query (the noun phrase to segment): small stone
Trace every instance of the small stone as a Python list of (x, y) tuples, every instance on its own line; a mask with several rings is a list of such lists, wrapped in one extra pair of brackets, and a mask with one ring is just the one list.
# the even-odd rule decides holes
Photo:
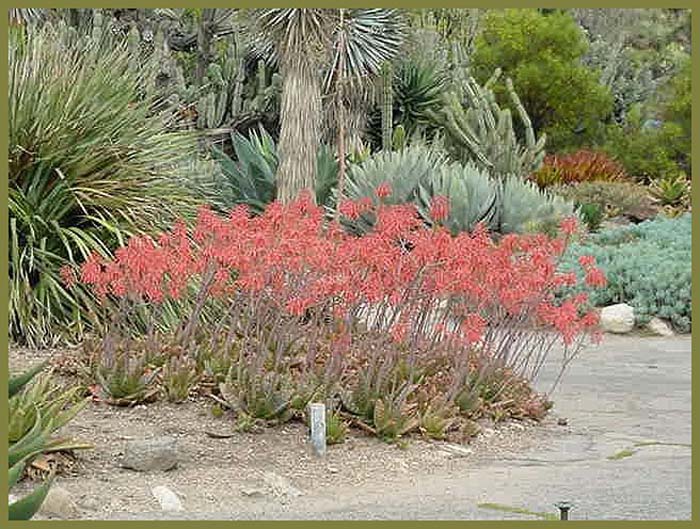
[(600, 314), (600, 325), (603, 331), (611, 333), (620, 334), (628, 333), (633, 330), (635, 322), (634, 308), (625, 303), (621, 303), (603, 308)]
[(473, 450), (469, 448), (460, 445), (452, 444), (444, 444), (439, 448), (442, 450), (449, 453), (452, 457), (466, 457), (472, 454)]
[(64, 519), (74, 518), (78, 513), (78, 509), (69, 492), (62, 487), (54, 485), (49, 490), (46, 497), (37, 514), (48, 517), (56, 517)]
[(675, 334), (671, 327), (663, 320), (657, 317), (654, 317), (646, 324), (645, 329), (655, 335), (667, 337), (672, 336)]
[(295, 487), (284, 477), (272, 472), (266, 472), (263, 476), (264, 481), (272, 490), (276, 496), (291, 497), (297, 497), (303, 495), (303, 492), (299, 489)]
[(151, 489), (152, 494), (158, 501), (163, 511), (183, 511), (184, 509), (180, 500), (175, 492), (165, 486), (156, 486)]
[(568, 424), (568, 419), (562, 417), (557, 420), (557, 424), (560, 426), (567, 426)]
[(164, 437), (148, 440), (141, 440), (131, 441), (127, 443), (124, 456), (121, 463), (122, 467), (140, 471), (166, 471), (176, 467), (178, 462), (176, 443), (175, 439), (171, 437)]
[(79, 503), (80, 507), (83, 509), (91, 511), (100, 511), (102, 504), (102, 502), (96, 498), (92, 497), (86, 495), (82, 497)]
[(241, 494), (248, 497), (259, 497), (264, 496), (265, 492), (262, 488), (250, 487), (246, 487), (242, 489), (241, 490)]

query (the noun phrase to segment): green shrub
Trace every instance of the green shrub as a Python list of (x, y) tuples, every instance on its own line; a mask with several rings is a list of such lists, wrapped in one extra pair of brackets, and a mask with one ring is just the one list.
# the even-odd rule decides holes
[[(588, 49), (585, 34), (569, 14), (561, 12), (545, 15), (533, 9), (490, 10), (485, 17), (483, 30), (477, 38), (471, 61), (475, 76), (481, 83), (489, 78), (496, 68), (501, 68), (506, 78), (510, 77), (537, 133), (546, 132), (548, 147), (556, 151), (582, 144), (598, 135), (601, 122), (612, 110), (612, 99), (609, 89), (599, 84), (599, 73), (584, 66), (581, 61)], [(501, 83), (494, 87), (502, 103), (507, 104), (506, 87)]]
[[(489, 174), (473, 165), (447, 161), (442, 153), (423, 147), (411, 147), (399, 152), (380, 152), (349, 171), (344, 196), (353, 200), (365, 197), (375, 197), (375, 189), (382, 183), (389, 183), (392, 192), (385, 202), (392, 204), (414, 203), (427, 221), (433, 196), (447, 196), (450, 206), (449, 216), (443, 222), (453, 233), (472, 230), (479, 221), (495, 232), (504, 233), (548, 230), (551, 226), (556, 226), (562, 218), (574, 214), (573, 204), (561, 198), (539, 190), (533, 183), (514, 177), (492, 178)], [(362, 231), (368, 228), (372, 220), (362, 218), (354, 227)]]
[(691, 327), (691, 214), (686, 214), (673, 219), (661, 217), (632, 226), (618, 228), (590, 236), (587, 240), (571, 245), (562, 263), (562, 269), (572, 271), (577, 270), (577, 258), (582, 255), (593, 255), (608, 277), (608, 287), (589, 292), (591, 301), (597, 306), (626, 302), (634, 307), (638, 322), (642, 324), (655, 316), (670, 320), (675, 328), (682, 332), (689, 332)]
[(28, 33), (27, 40), (10, 42), (8, 95), (9, 105), (9, 333), (16, 340), (38, 343), (53, 341), (69, 326), (80, 329), (81, 316), (92, 304), (85, 290), (78, 287), (68, 291), (59, 275), (60, 267), (81, 262), (93, 249), (106, 255), (131, 232), (154, 229), (169, 217), (186, 212), (190, 199), (183, 176), (175, 168), (182, 158), (189, 155), (195, 146), (186, 135), (165, 132), (161, 116), (152, 112), (153, 101), (139, 99), (142, 78), (130, 65), (130, 56), (124, 48), (106, 49), (88, 39), (76, 39), (69, 31), (48, 27), (40, 31)]
[(608, 129), (605, 150), (623, 164), (628, 174), (642, 183), (647, 183), (679, 172), (679, 161), (689, 154), (689, 150), (684, 150), (685, 136), (681, 128), (676, 123), (665, 123), (657, 128), (649, 127), (644, 127), (638, 122), (631, 120), (626, 126), (614, 125)]

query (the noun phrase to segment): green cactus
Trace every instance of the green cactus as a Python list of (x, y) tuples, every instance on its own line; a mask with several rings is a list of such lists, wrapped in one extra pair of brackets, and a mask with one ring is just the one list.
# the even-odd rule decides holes
[(446, 132), (446, 146), (454, 158), (463, 162), (471, 161), (495, 176), (515, 175), (524, 178), (540, 166), (544, 157), (545, 136), (536, 139), (530, 120), (515, 91), (511, 81), (507, 80), (508, 91), (525, 132), (524, 142), (520, 140), (516, 134), (510, 109), (500, 109), (490, 88), (501, 74), (498, 69), (484, 86), (480, 86), (473, 77), (465, 75), (461, 90), (448, 93), (445, 97), (445, 104), (442, 110), (434, 115), (436, 121), (443, 124)]

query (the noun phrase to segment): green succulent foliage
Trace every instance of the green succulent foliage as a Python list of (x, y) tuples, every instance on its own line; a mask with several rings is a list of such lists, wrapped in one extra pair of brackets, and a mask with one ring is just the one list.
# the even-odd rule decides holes
[(225, 180), (225, 187), (221, 188), (222, 201), (227, 209), (239, 204), (245, 204), (255, 211), (260, 212), (275, 199), (276, 191), (276, 174), (278, 163), (278, 155), (275, 143), (271, 137), (263, 128), (257, 132), (252, 130), (248, 138), (238, 133), (234, 133), (231, 138), (235, 155), (235, 160), (227, 155), (221, 149), (213, 148), (214, 159), (220, 164)]
[[(14, 502), (9, 504), (8, 511), (8, 516), (9, 520), (14, 521), (30, 520), (40, 508), (44, 501), (48, 493), (53, 482), (53, 477), (49, 477), (39, 486), (34, 491)], [(9, 489), (17, 482), (25, 467), (24, 461), (20, 461), (14, 466), (10, 468)]]
[(509, 175), (503, 183), (502, 201), (500, 223), (500, 232), (507, 233), (543, 232), (555, 236), (562, 218), (576, 215), (573, 203), (563, 198), (542, 190), (533, 182)]
[[(277, 197), (277, 170), (279, 163), (279, 155), (275, 141), (262, 127), (258, 131), (251, 131), (248, 137), (236, 133), (232, 134), (234, 157), (230, 157), (221, 149), (213, 148), (214, 159), (219, 163), (223, 177), (223, 182), (219, 189), (219, 205), (225, 210), (240, 204), (247, 204), (254, 212), (259, 213)], [(326, 204), (337, 181), (338, 165), (332, 150), (323, 144), (318, 151), (316, 189), (316, 199), (319, 204)]]
[(447, 85), (447, 77), (438, 64), (422, 60), (404, 60), (397, 65), (394, 76), (393, 103), (394, 125), (402, 125), (409, 136), (418, 130), (435, 126), (432, 118), (433, 112), (438, 111), (443, 105), (442, 97)]
[(234, 365), (229, 371), (226, 381), (220, 384), (219, 388), (224, 403), (238, 415), (266, 421), (286, 422), (292, 418), (293, 392), (275, 372), (263, 372), (257, 373), (248, 368), (240, 366), (237, 369)]
[[(389, 204), (414, 203), (426, 222), (432, 222), (428, 214), (434, 196), (447, 196), (450, 206), (449, 217), (442, 222), (453, 233), (472, 230), (477, 223), (484, 223), (490, 230), (501, 233), (547, 230), (556, 227), (563, 217), (574, 214), (573, 203), (542, 191), (534, 185), (517, 177), (493, 178), (485, 171), (470, 163), (464, 165), (448, 161), (444, 153), (427, 147), (413, 146), (398, 152), (381, 152), (349, 171), (344, 197), (355, 200), (367, 196), (377, 201), (375, 189), (381, 184), (387, 182), (393, 191), (384, 201)], [(374, 220), (369, 216), (364, 216), (354, 222), (347, 221), (352, 230), (361, 233), (370, 229)]]
[(81, 331), (84, 318), (94, 307), (88, 292), (80, 287), (67, 289), (58, 273), (62, 265), (80, 263), (92, 250), (106, 254), (132, 232), (155, 229), (176, 214), (186, 214), (192, 202), (184, 175), (175, 169), (179, 160), (195, 148), (188, 135), (166, 132), (160, 115), (152, 113), (152, 101), (138, 99), (142, 76), (130, 67), (130, 55), (122, 46), (107, 50), (88, 38), (78, 39), (69, 30), (50, 27), (30, 33), (22, 46), (11, 44), (9, 48), (9, 171), (8, 178), (9, 210), (9, 333), (16, 340), (39, 344), (53, 341), (67, 331)]
[(80, 398), (81, 387), (75, 387), (64, 391), (54, 383), (50, 372), (35, 377), (32, 384), (25, 387), (10, 399), (10, 410), (8, 428), (8, 437), (11, 444), (17, 442), (29, 432), (36, 421), (37, 417), (41, 417), (41, 426), (43, 431), (49, 434), (59, 429), (75, 417), (87, 404), (88, 400)]
[(492, 77), (482, 86), (471, 76), (466, 76), (457, 91), (448, 92), (444, 97), (445, 104), (439, 113), (434, 116), (434, 120), (442, 124), (445, 132), (445, 145), (453, 159), (463, 162), (472, 162), (493, 175), (511, 174), (525, 177), (540, 167), (544, 158), (546, 135), (542, 134), (537, 139), (527, 112), (521, 103), (510, 79), (506, 80), (507, 95), (519, 121), (516, 128), (510, 109), (499, 105), (491, 86), (501, 76), (498, 68)]
[[(18, 375), (9, 378), (9, 416), (10, 428), (8, 458), (8, 489), (12, 488), (20, 479), (27, 462), (40, 453), (55, 450), (62, 450), (90, 447), (88, 445), (62, 440), (52, 440), (50, 434), (71, 420), (84, 404), (74, 404), (70, 409), (64, 409), (66, 402), (73, 396), (73, 392), (64, 393), (56, 399), (54, 390), (46, 391), (48, 385), (45, 378), (32, 386), (31, 382), (46, 365), (42, 363)], [(9, 505), (9, 520), (30, 520), (41, 506), (53, 481), (53, 474), (32, 492)], [(30, 417), (29, 421), (23, 420)], [(20, 424), (20, 428), (15, 427)]]
[(593, 305), (600, 306), (625, 302), (634, 307), (638, 323), (643, 324), (654, 316), (670, 320), (678, 331), (689, 332), (691, 327), (691, 214), (687, 214), (672, 219), (663, 217), (633, 225), (600, 232), (583, 241), (570, 246), (561, 264), (561, 270), (581, 272), (576, 262), (580, 255), (593, 255), (608, 278), (608, 285), (604, 288), (590, 289), (583, 285), (578, 289), (588, 292)]

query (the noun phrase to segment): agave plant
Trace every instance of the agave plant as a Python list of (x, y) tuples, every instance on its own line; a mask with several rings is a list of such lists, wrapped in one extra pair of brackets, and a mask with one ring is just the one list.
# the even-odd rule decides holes
[[(22, 391), (17, 392), (10, 398), (10, 411), (8, 427), (8, 438), (11, 443), (16, 443), (30, 431), (38, 419), (43, 431), (50, 434), (58, 430), (74, 418), (87, 404), (88, 400), (78, 398), (82, 388), (76, 387), (63, 391), (54, 383), (51, 371), (41, 375), (35, 376), (32, 384), (24, 387)], [(53, 451), (80, 448), (82, 444), (72, 445), (66, 440), (53, 440), (45, 446), (45, 451)]]
[(154, 229), (170, 216), (187, 213), (191, 200), (178, 162), (193, 150), (194, 145), (187, 135), (166, 132), (160, 115), (152, 112), (154, 101), (140, 99), (141, 73), (130, 67), (130, 55), (125, 47), (106, 48), (88, 38), (80, 39), (60, 25), (29, 33), (26, 43), (10, 43), (8, 96), (9, 104), (9, 221), (10, 333), (15, 339), (37, 344), (55, 339), (63, 329), (75, 324), (91, 305), (89, 294), (79, 287), (68, 290), (58, 274), (61, 266), (82, 261), (92, 250), (106, 254), (131, 232)]
[[(213, 148), (214, 159), (219, 163), (224, 179), (219, 189), (219, 201), (225, 211), (238, 204), (246, 204), (255, 212), (259, 213), (278, 196), (278, 180), (277, 173), (279, 162), (277, 146), (272, 137), (261, 127), (258, 131), (252, 131), (247, 138), (239, 133), (232, 134), (232, 141), (235, 159), (230, 157), (221, 149)], [(337, 181), (338, 165), (332, 150), (322, 144), (317, 155), (318, 176), (315, 183), (316, 199), (319, 204), (326, 204)]]
[(690, 200), (690, 181), (684, 173), (669, 175), (653, 182), (650, 187), (650, 191), (653, 198), (672, 216), (676, 216), (684, 211), (689, 206)]
[(422, 60), (407, 60), (399, 63), (394, 79), (394, 122), (403, 126), (409, 136), (417, 130), (434, 125), (433, 112), (437, 112), (443, 107), (443, 97), (447, 82), (447, 77), (437, 64)]
[[(91, 447), (83, 443), (51, 440), (50, 434), (75, 416), (82, 406), (76, 404), (66, 412), (56, 402), (66, 404), (61, 398), (51, 401), (50, 396), (53, 392), (40, 391), (27, 385), (47, 364), (42, 363), (19, 375), (10, 378), (9, 383), (10, 425), (18, 424), (18, 416), (28, 417), (28, 410), (32, 412), (33, 421), (28, 429), (22, 428), (21, 435), (9, 436), (8, 462), (9, 466), (8, 489), (12, 488), (20, 479), (28, 462), (37, 455), (49, 451)], [(9, 520), (30, 520), (41, 506), (53, 481), (53, 474), (27, 496), (9, 504)], [(40, 384), (38, 388), (46, 388), (46, 384)]]
[[(429, 209), (435, 196), (446, 196), (449, 201), (449, 213), (443, 224), (454, 233), (472, 230), (478, 222), (495, 232), (502, 233), (533, 231), (544, 231), (556, 226), (563, 217), (574, 214), (573, 202), (539, 190), (536, 185), (515, 176), (493, 177), (485, 170), (471, 163), (462, 164), (448, 161), (443, 153), (437, 150), (420, 146), (413, 146), (398, 152), (381, 152), (351, 169), (344, 198), (355, 199), (370, 197), (377, 200), (375, 191), (380, 184), (387, 183), (391, 186), (391, 195), (384, 200), (391, 204), (414, 203), (426, 222), (430, 223)], [(355, 232), (363, 233), (370, 229), (374, 222), (372, 216), (364, 215), (356, 221), (346, 221), (348, 226)]]

